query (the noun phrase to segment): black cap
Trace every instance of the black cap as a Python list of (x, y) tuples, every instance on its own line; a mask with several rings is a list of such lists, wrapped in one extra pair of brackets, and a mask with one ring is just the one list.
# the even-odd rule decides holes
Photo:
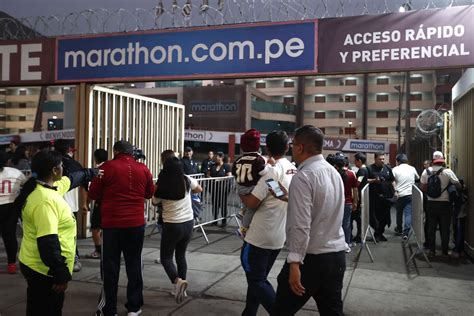
[(406, 155), (404, 154), (398, 154), (396, 157), (396, 161), (401, 162), (399, 163), (404, 163), (408, 162), (408, 159)]
[(184, 150), (184, 152), (189, 152), (194, 150), (190, 147), (188, 146), (186, 146)]

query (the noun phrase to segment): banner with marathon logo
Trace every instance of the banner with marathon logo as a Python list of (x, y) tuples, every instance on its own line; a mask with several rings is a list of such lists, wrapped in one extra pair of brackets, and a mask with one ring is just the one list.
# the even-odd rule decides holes
[(318, 62), (320, 73), (381, 71), (419, 69), (434, 69), (446, 67), (460, 67), (474, 64), (474, 6), (457, 6), (452, 8), (414, 11), (403, 13), (395, 13), (379, 15), (368, 15), (353, 17), (323, 19), (319, 21)]

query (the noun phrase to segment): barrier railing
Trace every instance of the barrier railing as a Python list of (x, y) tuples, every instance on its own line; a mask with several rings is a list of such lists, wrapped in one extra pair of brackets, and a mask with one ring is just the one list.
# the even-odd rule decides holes
[[(235, 182), (233, 176), (205, 178), (203, 174), (189, 175), (196, 179), (203, 189), (201, 193), (196, 194), (200, 199), (201, 212), (195, 219), (194, 229), (199, 229), (202, 233), (207, 243), (209, 243), (208, 237), (204, 227), (213, 224), (217, 224), (220, 220), (224, 226), (229, 221), (234, 219), (239, 227), (240, 223), (237, 217), (241, 206), (240, 199), (235, 189)], [(148, 224), (154, 224), (158, 218), (158, 208), (152, 205), (150, 200), (145, 202), (145, 215)], [(151, 233), (155, 232), (154, 228)]]

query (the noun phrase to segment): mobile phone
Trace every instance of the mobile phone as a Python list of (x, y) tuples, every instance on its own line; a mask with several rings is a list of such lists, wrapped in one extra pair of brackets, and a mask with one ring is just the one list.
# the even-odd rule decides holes
[(273, 179), (268, 179), (265, 181), (268, 187), (274, 192), (276, 197), (280, 197), (284, 195), (285, 194), (281, 189), (279, 183), (277, 182)]

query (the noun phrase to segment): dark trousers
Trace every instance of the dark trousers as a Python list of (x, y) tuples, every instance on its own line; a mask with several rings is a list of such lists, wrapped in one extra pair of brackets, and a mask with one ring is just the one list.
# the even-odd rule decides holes
[(128, 281), (127, 288), (127, 302), (125, 306), (129, 312), (136, 312), (142, 307), (143, 301), (142, 257), (141, 257), (143, 245), (145, 226), (122, 228), (107, 228), (103, 229), (103, 241), (101, 262), (103, 278), (103, 291), (99, 303), (98, 308), (104, 315), (113, 315), (117, 313), (117, 295), (121, 256), (121, 253), (123, 253)]
[(247, 284), (246, 306), (242, 314), (244, 316), (256, 315), (260, 304), (261, 304), (269, 314), (272, 311), (275, 303), (276, 294), (274, 288), (268, 280), (268, 275), (280, 251), (280, 249), (273, 250), (260, 248), (244, 242), (241, 252), (241, 264), (246, 274)]
[(375, 237), (382, 236), (385, 230), (385, 227), (390, 225), (391, 222), (390, 215), (391, 202), (390, 202), (383, 198), (375, 198), (370, 200), (370, 224), (373, 228)]
[(427, 208), (427, 215), (429, 219), (429, 239), (428, 237), (429, 245), (429, 250), (433, 252), (435, 251), (436, 241), (436, 228), (439, 223), (440, 230), (442, 253), (446, 256), (448, 253), (449, 233), (450, 229), (451, 215), (451, 206), (449, 202), (445, 201), (428, 201)]
[(361, 229), (362, 231), (361, 224), (361, 208), (359, 203), (357, 210), (351, 213), (351, 233), (352, 235), (353, 227), (353, 222), (356, 221), (357, 233), (354, 239), (355, 241), (360, 242), (361, 240), (361, 233), (362, 235)]
[(8, 263), (15, 263), (18, 249), (18, 242), (16, 236), (16, 231), (17, 223), (18, 219), (17, 210), (12, 203), (0, 205), (0, 229), (5, 248), (6, 250)]
[(453, 216), (453, 221), (454, 243), (454, 248), (453, 250), (459, 253), (463, 253), (464, 251), (465, 235), (466, 217), (458, 218), (456, 217), (458, 216)]
[[(171, 282), (174, 283), (175, 279), (178, 277), (186, 281), (187, 268), (187, 264), (185, 255), (187, 247), (192, 236), (193, 224), (194, 226), (194, 220), (181, 223), (164, 223), (162, 227), (161, 243), (160, 248), (160, 260)], [(175, 254), (177, 269), (173, 261), (173, 254)]]
[(217, 188), (216, 185), (217, 191), (212, 193), (212, 199), (213, 211), (214, 219), (219, 219), (217, 218), (223, 217), (222, 224), (225, 225), (226, 223), (226, 219), (228, 212), (227, 207), (228, 195), (228, 191), (223, 189)]
[(319, 315), (343, 315), (343, 304), (341, 294), (344, 274), (346, 267), (346, 260), (344, 252), (336, 252), (316, 255), (306, 254), (304, 261), (304, 265), (300, 265), (301, 277), (301, 283), (305, 290), (304, 296), (296, 296), (292, 291), (289, 285), (289, 263), (285, 263), (278, 277), (278, 285), (275, 304), (272, 315), (293, 315), (306, 304), (307, 301), (312, 297), (316, 302), (318, 309)]
[(62, 315), (62, 309), (65, 296), (64, 292), (62, 293), (57, 293), (52, 290), (53, 281), (52, 277), (48, 277), (33, 270), (20, 262), (21, 271), (25, 278), (27, 283), (27, 297), (26, 316), (42, 316), (46, 315), (51, 316), (55, 316)]

